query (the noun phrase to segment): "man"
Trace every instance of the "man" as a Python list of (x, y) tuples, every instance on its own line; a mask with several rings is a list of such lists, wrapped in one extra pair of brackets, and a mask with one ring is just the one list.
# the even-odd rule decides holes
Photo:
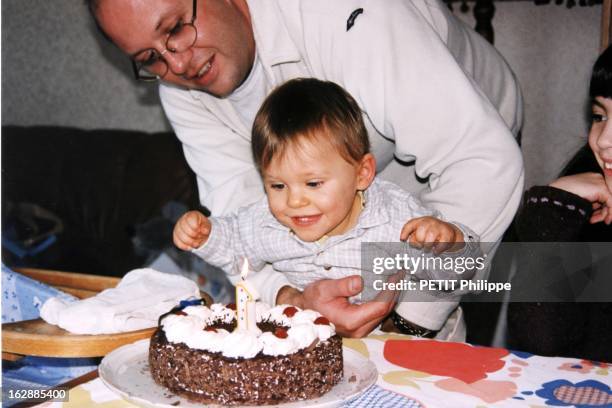
[[(381, 175), (414, 190), (414, 173), (429, 183), (421, 197), (425, 204), (440, 210), (447, 218), (470, 226), (487, 242), (497, 242), (511, 220), (518, 205), (523, 185), (522, 157), (512, 135), (519, 132), (522, 114), (520, 92), (513, 74), (501, 56), (479, 36), (453, 17), (442, 2), (419, 0), (141, 0), (92, 0), (92, 10), (102, 31), (132, 59), (139, 78), (159, 77), (162, 105), (183, 146), (187, 160), (198, 176), (200, 200), (217, 216), (259, 199), (264, 192), (250, 153), (250, 131), (253, 119), (263, 99), (276, 86), (294, 77), (314, 77), (339, 83), (353, 95), (362, 109)], [(350, 306), (346, 298), (362, 290), (359, 278), (318, 282), (301, 293), (289, 287), (283, 276), (266, 269), (257, 274), (265, 299), (316, 308), (336, 323), (341, 334), (357, 336), (367, 334), (393, 307), (383, 301)], [(420, 334), (432, 334), (444, 326), (456, 334), (457, 326), (448, 326), (449, 315), (458, 321), (455, 298), (444, 306), (432, 303), (402, 303), (396, 308), (402, 328)], [(413, 168), (402, 167), (394, 159), (415, 163)]]

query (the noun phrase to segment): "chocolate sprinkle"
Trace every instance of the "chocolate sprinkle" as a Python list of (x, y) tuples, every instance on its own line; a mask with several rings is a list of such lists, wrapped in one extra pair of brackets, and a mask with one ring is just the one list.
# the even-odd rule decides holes
[(220, 353), (214, 353), (203, 350), (191, 349), (183, 343), (169, 343), (162, 329), (158, 329), (151, 338), (149, 353), (149, 362), (152, 376), (156, 383), (166, 387), (175, 394), (193, 401), (204, 403), (266, 405), (315, 398), (327, 392), (342, 379), (343, 373), (342, 346), (341, 338), (336, 334), (325, 341), (317, 343), (315, 347), (304, 349), (290, 355), (270, 356), (261, 353), (250, 359), (225, 357)]

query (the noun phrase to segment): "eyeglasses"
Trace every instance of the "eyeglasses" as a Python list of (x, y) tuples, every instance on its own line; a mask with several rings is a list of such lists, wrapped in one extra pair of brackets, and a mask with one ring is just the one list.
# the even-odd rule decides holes
[(197, 0), (193, 0), (193, 13), (190, 23), (184, 23), (180, 20), (175, 27), (169, 33), (165, 43), (165, 48), (161, 53), (153, 48), (145, 50), (135, 57), (138, 61), (132, 60), (132, 67), (136, 80), (149, 82), (158, 80), (166, 75), (169, 69), (168, 64), (164, 57), (167, 52), (176, 53), (183, 52), (191, 48), (195, 44), (197, 37), (197, 30), (194, 24), (196, 19), (197, 5)]

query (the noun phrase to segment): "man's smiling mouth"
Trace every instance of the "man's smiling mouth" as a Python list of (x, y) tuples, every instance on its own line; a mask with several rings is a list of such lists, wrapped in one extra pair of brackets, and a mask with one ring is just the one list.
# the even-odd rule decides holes
[(196, 76), (198, 77), (202, 77), (204, 75), (209, 71), (212, 66), (212, 63), (210, 59), (198, 72)]
[(215, 54), (213, 54), (199, 69), (197, 72), (186, 73), (186, 75), (184, 75), (184, 79), (188, 80), (201, 79), (201, 78), (206, 76), (211, 70), (212, 69), (215, 58)]

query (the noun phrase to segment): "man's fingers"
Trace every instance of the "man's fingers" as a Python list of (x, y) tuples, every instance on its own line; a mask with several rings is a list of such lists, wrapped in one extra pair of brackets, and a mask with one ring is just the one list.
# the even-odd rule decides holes
[(336, 324), (335, 329), (338, 334), (343, 337), (352, 338), (360, 338), (368, 335), (382, 320), (375, 320), (367, 323), (356, 329), (348, 329), (341, 325)]
[[(397, 300), (400, 291), (394, 290), (386, 289), (384, 290), (379, 290), (373, 301), (394, 304)], [(397, 283), (404, 279), (406, 275), (404, 271), (399, 271), (391, 275), (387, 278), (386, 283)]]
[(361, 292), (363, 284), (361, 276), (354, 275), (339, 279), (322, 280), (311, 283), (307, 288), (319, 295), (323, 295), (321, 299), (322, 301), (340, 297), (349, 297), (354, 296)]
[(382, 320), (377, 318), (363, 325), (355, 330), (349, 330), (342, 328), (338, 330), (337, 326), (336, 330), (340, 335), (344, 337), (357, 338), (361, 338), (366, 336), (379, 325)]
[(362, 277), (355, 275), (339, 279), (333, 279), (317, 281), (310, 284), (304, 289), (302, 296), (305, 308), (313, 308), (323, 314), (334, 323), (339, 334), (349, 337), (359, 337), (367, 334), (376, 327), (391, 310), (395, 304), (394, 294), (386, 293), (382, 295), (380, 301), (373, 301), (362, 304), (352, 304), (348, 302), (348, 298), (361, 292), (363, 285)]
[(355, 332), (366, 326), (374, 325), (369, 330), (375, 327), (393, 308), (393, 303), (372, 301), (361, 304), (348, 304), (345, 317), (343, 324), (344, 329), (351, 332)]

